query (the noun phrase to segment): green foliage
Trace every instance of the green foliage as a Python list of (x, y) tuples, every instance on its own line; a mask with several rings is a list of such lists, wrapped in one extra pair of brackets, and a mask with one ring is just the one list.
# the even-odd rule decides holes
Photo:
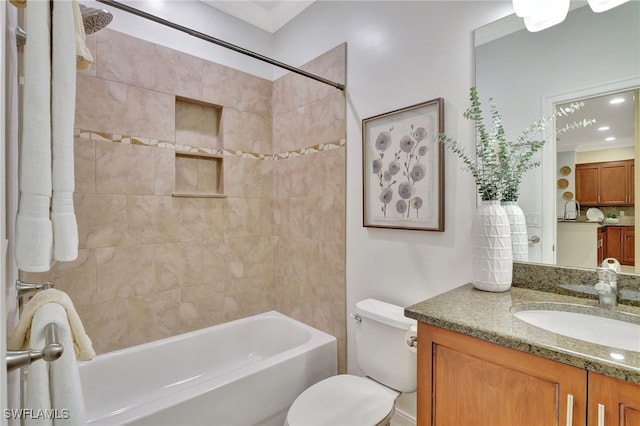
[[(470, 92), (471, 106), (462, 115), (466, 118), (474, 121), (476, 132), (476, 154), (472, 155), (454, 139), (444, 133), (440, 134), (440, 142), (460, 157), (466, 170), (472, 174), (482, 200), (517, 201), (519, 194), (519, 187), (524, 173), (540, 165), (540, 161), (534, 160), (534, 156), (543, 146), (545, 142), (543, 135), (544, 129), (557, 117), (566, 116), (573, 113), (582, 107), (584, 103), (573, 103), (566, 107), (558, 109), (552, 116), (535, 122), (525, 129), (515, 141), (510, 141), (506, 139), (501, 116), (491, 98), (490, 109), (491, 127), (487, 128), (483, 121), (481, 105), (476, 87), (471, 87)], [(595, 120), (585, 120), (573, 122), (558, 130), (553, 134), (556, 136), (569, 130), (594, 124)]]

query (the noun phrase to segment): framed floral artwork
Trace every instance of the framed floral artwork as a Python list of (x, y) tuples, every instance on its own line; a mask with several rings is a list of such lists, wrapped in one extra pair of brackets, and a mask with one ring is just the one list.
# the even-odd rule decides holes
[(433, 231), (444, 231), (444, 150), (439, 140), (439, 134), (444, 132), (444, 102), (442, 97), (422, 103), (368, 118), (362, 121), (363, 145), (363, 226), (368, 227), (391, 228)]

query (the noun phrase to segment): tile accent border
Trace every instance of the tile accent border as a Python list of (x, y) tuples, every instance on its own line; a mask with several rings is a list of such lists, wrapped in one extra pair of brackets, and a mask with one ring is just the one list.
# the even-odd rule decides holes
[(250, 152), (220, 148), (195, 147), (151, 138), (125, 135), (75, 128), (73, 137), (77, 138), (116, 143), (162, 148), (174, 150), (186, 153), (216, 155), (230, 157), (235, 157), (274, 161), (288, 159), (334, 149), (346, 146), (346, 139), (342, 139), (327, 143), (318, 144), (313, 146), (291, 151), (275, 154), (270, 154)]

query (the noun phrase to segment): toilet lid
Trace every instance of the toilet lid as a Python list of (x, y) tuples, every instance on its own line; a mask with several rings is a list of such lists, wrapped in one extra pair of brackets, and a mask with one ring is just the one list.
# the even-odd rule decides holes
[(294, 401), (287, 415), (287, 422), (288, 426), (309, 425), (325, 425), (329, 426), (342, 425), (351, 425), (355, 426), (364, 425), (371, 426), (379, 423), (392, 412), (395, 402), (394, 396), (382, 386), (366, 378), (344, 374), (331, 377), (315, 384), (306, 390)]

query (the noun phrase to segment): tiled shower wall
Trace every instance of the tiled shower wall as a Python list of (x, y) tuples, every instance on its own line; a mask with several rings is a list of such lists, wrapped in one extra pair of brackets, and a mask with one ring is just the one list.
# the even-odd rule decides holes
[[(316, 96), (317, 89), (285, 76), (275, 83), (155, 44), (106, 29), (87, 38), (96, 62), (89, 71), (79, 73), (77, 83), (75, 157), (76, 194), (74, 199), (79, 229), (79, 258), (74, 262), (56, 263), (48, 273), (21, 273), (26, 281), (52, 280), (71, 297), (99, 354), (277, 308), (344, 339), (344, 272), (344, 215), (344, 104), (333, 113), (342, 111), (340, 137), (326, 134), (324, 127), (333, 127), (337, 117), (316, 112), (315, 106), (325, 98), (334, 99), (336, 94)], [(325, 235), (296, 236), (280, 218), (291, 215), (279, 204), (282, 192), (277, 186), (292, 188), (298, 183), (324, 179), (329, 179), (325, 188), (341, 188), (331, 197), (341, 199), (342, 209), (333, 247), (322, 247), (338, 251), (322, 255), (320, 249), (327, 241)], [(175, 150), (223, 155), (225, 198), (175, 197)], [(300, 243), (315, 237), (317, 251), (287, 259), (302, 276), (280, 271), (283, 242), (299, 239)], [(283, 298), (295, 278), (303, 278), (317, 271), (322, 256), (337, 283), (322, 282), (322, 289), (309, 292), (310, 280), (299, 281), (300, 298)], [(295, 122), (286, 122), (289, 127), (274, 131), (290, 102), (276, 92), (296, 87)], [(210, 110), (209, 105), (223, 106), (218, 137), (203, 137), (211, 128), (208, 114), (198, 114), (199, 109)], [(295, 166), (298, 161), (320, 163), (336, 168), (336, 162), (342, 161), (342, 167), (330, 176), (318, 174), (321, 170)], [(204, 107), (176, 111), (176, 97)], [(176, 117), (194, 129), (197, 137), (176, 126)], [(274, 135), (279, 140), (299, 139), (297, 146), (273, 142)], [(331, 288), (332, 305), (327, 305), (325, 293)], [(326, 220), (315, 215), (305, 217), (305, 221)], [(272, 106), (282, 113), (274, 117)], [(336, 268), (336, 255), (343, 262)], [(320, 207), (327, 211), (328, 199)], [(300, 131), (312, 132), (300, 138)], [(335, 66), (344, 66), (344, 58)], [(300, 149), (320, 145), (310, 150)]]

